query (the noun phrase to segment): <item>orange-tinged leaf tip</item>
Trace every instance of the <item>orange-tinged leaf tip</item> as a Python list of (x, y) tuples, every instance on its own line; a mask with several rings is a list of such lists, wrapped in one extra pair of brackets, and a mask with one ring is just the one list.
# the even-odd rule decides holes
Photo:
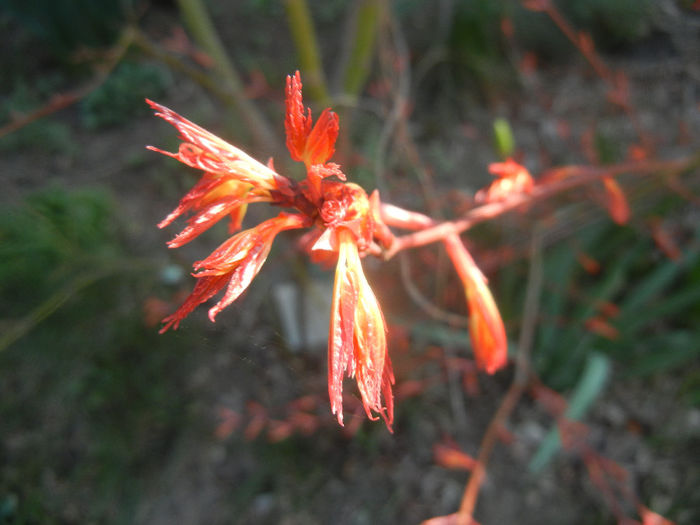
[(492, 374), (507, 364), (507, 340), (503, 321), (484, 277), (464, 245), (458, 235), (453, 234), (446, 237), (444, 241), (448, 254), (464, 286), (469, 312), (469, 332), (478, 367)]
[(626, 197), (620, 186), (616, 180), (610, 177), (605, 177), (603, 181), (606, 193), (606, 206), (611, 217), (616, 223), (621, 225), (628, 222), (630, 215), (630, 208)]
[(448, 469), (463, 470), (472, 470), (476, 463), (475, 459), (471, 456), (460, 450), (456, 446), (439, 443), (433, 446), (433, 453), (436, 464)]
[(303, 155), (306, 165), (324, 164), (333, 154), (335, 150), (335, 144), (339, 131), (339, 120), (337, 114), (328, 109), (324, 110), (307, 138)]
[(337, 416), (339, 424), (343, 424), (343, 379), (345, 375), (355, 376), (363, 407), (368, 418), (372, 420), (377, 419), (374, 413), (381, 415), (390, 431), (393, 418), (393, 400), (392, 387), (394, 379), (387, 350), (386, 325), (378, 302), (362, 271), (356, 238), (349, 229), (339, 228), (337, 233), (338, 241), (338, 261), (334, 284), (329, 332), (328, 374), (329, 392), (332, 412)]
[(294, 75), (288, 75), (286, 82), (286, 93), (285, 104), (286, 108), (285, 129), (287, 138), (286, 143), (292, 158), (298, 161), (302, 161), (308, 135), (311, 131), (312, 118), (310, 109), (306, 111), (303, 104), (302, 91), (302, 85), (299, 72), (297, 70)]

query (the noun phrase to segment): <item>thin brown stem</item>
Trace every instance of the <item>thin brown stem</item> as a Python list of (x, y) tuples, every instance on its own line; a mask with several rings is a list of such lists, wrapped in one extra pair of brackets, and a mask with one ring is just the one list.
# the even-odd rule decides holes
[(403, 285), (412, 300), (427, 314), (431, 317), (453, 327), (458, 327), (467, 328), (469, 324), (467, 317), (441, 309), (423, 295), (415, 285), (410, 275), (410, 269), (407, 257), (399, 257), (400, 269), (400, 274)]
[(582, 46), (580, 37), (569, 23), (553, 4), (549, 3), (545, 11), (555, 24), (584, 56), (599, 76), (608, 81), (612, 81), (613, 76), (612, 72), (602, 61), (597, 54)]
[(554, 23), (583, 55), (597, 74), (610, 88), (611, 101), (621, 107), (629, 117), (642, 143), (647, 147), (651, 147), (652, 143), (651, 139), (641, 125), (635, 109), (628, 99), (626, 83), (622, 83), (626, 77), (617, 73), (607, 66), (596, 51), (592, 40), (588, 34), (577, 34), (569, 22), (556, 7), (553, 3), (548, 2), (544, 10)]
[(568, 190), (591, 183), (607, 176), (613, 177), (625, 173), (633, 173), (639, 175), (660, 171), (678, 172), (688, 168), (700, 161), (699, 155), (685, 159), (668, 161), (639, 161), (599, 167), (583, 166), (567, 166), (548, 172), (542, 179), (549, 182), (537, 184), (531, 193), (514, 194), (506, 200), (487, 204), (474, 208), (458, 219), (437, 224), (408, 235), (396, 237), (390, 249), (385, 252), (384, 257), (388, 259), (405, 249), (426, 245), (443, 240), (448, 234), (464, 232), (477, 224)]
[(106, 53), (107, 60), (96, 67), (97, 73), (91, 81), (75, 90), (54, 95), (47, 104), (27, 114), (13, 120), (0, 128), (0, 138), (18, 130), (42, 118), (65, 108), (79, 101), (104, 83), (114, 69), (123, 58), (129, 48), (134, 42), (136, 31), (133, 27), (127, 27), (122, 33), (116, 44)]
[(539, 300), (542, 287), (542, 270), (541, 253), (542, 237), (539, 229), (535, 228), (531, 245), (531, 260), (523, 317), (515, 366), (515, 375), (512, 383), (490, 423), (480, 445), (477, 461), (467, 484), (456, 520), (457, 525), (470, 525), (480, 489), (485, 477), (487, 465), (498, 437), (499, 431), (508, 419), (516, 406), (528, 383), (530, 371), (530, 354), (534, 338), (536, 322), (539, 308)]

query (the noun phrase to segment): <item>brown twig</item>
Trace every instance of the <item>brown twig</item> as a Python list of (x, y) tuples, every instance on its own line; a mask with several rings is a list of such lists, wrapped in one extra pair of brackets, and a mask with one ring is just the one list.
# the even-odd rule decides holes
[(431, 317), (453, 327), (459, 327), (466, 328), (470, 325), (467, 317), (441, 309), (425, 297), (415, 285), (410, 275), (410, 269), (407, 257), (399, 257), (400, 269), (400, 274), (403, 285), (411, 299), (427, 314)]
[(133, 42), (137, 31), (132, 27), (127, 27), (122, 33), (116, 44), (106, 52), (107, 61), (96, 67), (97, 73), (90, 82), (74, 90), (53, 95), (47, 104), (29, 113), (16, 118), (0, 128), (0, 138), (16, 131), (42, 118), (65, 108), (77, 102), (102, 85), (116, 66), (122, 59)]
[(577, 33), (570, 23), (551, 1), (545, 1), (543, 10), (586, 59), (599, 77), (608, 85), (610, 90), (608, 96), (609, 100), (623, 109), (632, 123), (643, 145), (649, 149), (653, 146), (651, 139), (641, 125), (634, 106), (630, 103), (626, 79), (624, 75), (609, 68), (596, 51), (592, 38), (587, 33)]
[(480, 445), (477, 460), (466, 487), (460, 507), (456, 517), (456, 525), (470, 525), (480, 489), (486, 473), (486, 468), (500, 431), (517, 404), (527, 385), (530, 373), (530, 354), (534, 337), (539, 307), (539, 300), (542, 287), (542, 266), (541, 255), (542, 235), (537, 226), (534, 231), (531, 246), (530, 268), (524, 308), (524, 312), (515, 364), (515, 375), (512, 383), (490, 423)]
[(541, 182), (533, 188), (532, 192), (513, 195), (506, 200), (487, 204), (474, 208), (458, 219), (439, 223), (433, 222), (433, 225), (407, 235), (396, 237), (391, 247), (384, 254), (385, 259), (389, 259), (402, 250), (441, 241), (447, 235), (453, 233), (461, 233), (479, 223), (571, 189), (591, 183), (607, 176), (613, 177), (625, 173), (633, 173), (639, 175), (660, 171), (678, 172), (690, 167), (700, 161), (700, 156), (696, 155), (685, 159), (664, 161), (638, 161), (598, 167), (584, 166), (567, 166), (549, 171), (541, 180), (549, 182)]

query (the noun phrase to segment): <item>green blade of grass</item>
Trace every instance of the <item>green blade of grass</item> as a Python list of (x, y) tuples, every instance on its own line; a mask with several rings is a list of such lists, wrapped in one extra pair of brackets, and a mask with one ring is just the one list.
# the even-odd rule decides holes
[[(602, 392), (606, 384), (610, 371), (611, 364), (609, 359), (600, 353), (592, 353), (588, 358), (583, 372), (569, 400), (568, 408), (565, 413), (565, 417), (570, 420), (578, 420), (582, 418), (595, 400)], [(561, 438), (557, 429), (553, 428), (547, 435), (532, 459), (528, 467), (531, 472), (536, 473), (541, 472), (548, 464), (561, 447)]]

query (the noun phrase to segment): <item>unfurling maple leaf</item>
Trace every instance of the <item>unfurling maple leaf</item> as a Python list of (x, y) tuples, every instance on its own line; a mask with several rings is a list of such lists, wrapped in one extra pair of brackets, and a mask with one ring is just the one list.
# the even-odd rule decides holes
[[(372, 205), (364, 190), (355, 184), (348, 183), (339, 165), (327, 162), (333, 154), (339, 128), (337, 115), (327, 108), (313, 126), (311, 111), (303, 106), (300, 75), (287, 76), (285, 126), (289, 151), (293, 159), (305, 163), (307, 178), (299, 183), (275, 172), (271, 161), (266, 165), (167, 108), (147, 100), (160, 116), (177, 128), (183, 140), (176, 154), (149, 147), (204, 172), (199, 182), (183, 197), (178, 205), (158, 226), (164, 228), (180, 217), (189, 214), (185, 228), (167, 244), (173, 249), (190, 241), (225, 217), (230, 219), (230, 233), (239, 231), (248, 204), (260, 202), (296, 209), (295, 213), (284, 212), (251, 228), (235, 233), (206, 258), (194, 264), (196, 283), (194, 289), (177, 311), (165, 318), (161, 333), (174, 328), (198, 306), (223, 291), (221, 298), (209, 311), (211, 321), (246, 290), (265, 262), (275, 237), (284, 230), (312, 227), (306, 247), (315, 262), (337, 263), (329, 341), (329, 389), (332, 411), (342, 425), (342, 381), (346, 374), (356, 379), (364, 409), (371, 420), (376, 412), (381, 415), (389, 428), (393, 419), (393, 375), (387, 349), (385, 324), (379, 303), (364, 275), (360, 260), (377, 243), (387, 247), (392, 235), (381, 222), (376, 204)], [(292, 428), (279, 424), (271, 434), (275, 440)], [(375, 241), (375, 224), (379, 235)]]

